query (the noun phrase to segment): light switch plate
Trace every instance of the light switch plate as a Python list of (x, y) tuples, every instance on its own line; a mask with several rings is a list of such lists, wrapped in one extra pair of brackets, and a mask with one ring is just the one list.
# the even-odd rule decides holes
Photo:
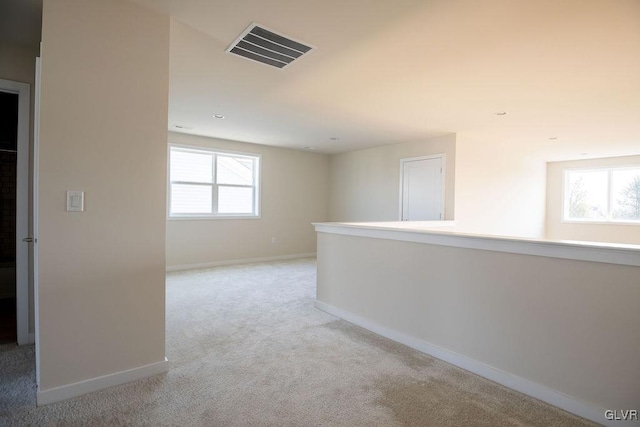
[(67, 191), (67, 197), (66, 202), (67, 200), (66, 210), (70, 212), (80, 212), (84, 211), (84, 191)]

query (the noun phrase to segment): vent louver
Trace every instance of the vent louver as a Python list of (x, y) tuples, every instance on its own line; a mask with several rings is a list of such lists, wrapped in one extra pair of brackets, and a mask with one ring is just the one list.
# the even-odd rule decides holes
[(311, 52), (314, 48), (267, 29), (259, 24), (253, 23), (230, 45), (226, 52), (235, 54), (247, 59), (258, 62), (281, 69), (285, 68), (304, 55)]

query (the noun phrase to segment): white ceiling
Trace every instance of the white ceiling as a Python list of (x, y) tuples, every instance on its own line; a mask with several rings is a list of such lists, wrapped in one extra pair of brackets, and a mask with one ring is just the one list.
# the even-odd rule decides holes
[[(170, 123), (194, 128), (189, 133), (292, 148), (315, 147), (317, 152), (331, 153), (416, 140), (447, 133), (469, 134), (488, 143), (519, 144), (544, 154), (547, 160), (577, 158), (585, 151), (594, 156), (640, 154), (640, 0), (321, 0), (311, 1), (289, 0), (136, 0), (173, 17), (171, 31)], [(315, 51), (283, 71), (225, 53), (225, 49), (253, 21), (316, 47)], [(226, 115), (224, 120), (211, 118), (214, 113)], [(509, 113), (504, 116), (494, 115), (501, 110)]]

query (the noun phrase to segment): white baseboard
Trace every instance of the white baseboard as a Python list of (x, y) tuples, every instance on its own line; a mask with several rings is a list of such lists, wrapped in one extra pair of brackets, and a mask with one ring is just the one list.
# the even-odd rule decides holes
[(37, 405), (40, 406), (68, 399), (85, 394), (96, 391), (164, 373), (169, 370), (169, 362), (165, 357), (165, 360), (147, 365), (79, 382), (44, 390), (38, 390), (37, 395)]
[(273, 261), (295, 259), (301, 258), (316, 257), (316, 252), (311, 253), (305, 253), (285, 255), (267, 257), (242, 259), (218, 261), (212, 262), (192, 264), (169, 266), (165, 267), (167, 272), (176, 271), (208, 268), (227, 265), (234, 265), (255, 263)]
[[(521, 377), (517, 376), (425, 341), (386, 327), (347, 311), (316, 300), (315, 307), (323, 311), (380, 335), (474, 373), (495, 382), (543, 401), (589, 420), (608, 426), (639, 426), (631, 421), (608, 421), (605, 417), (605, 409), (598, 407)], [(613, 410), (618, 408), (608, 408)]]

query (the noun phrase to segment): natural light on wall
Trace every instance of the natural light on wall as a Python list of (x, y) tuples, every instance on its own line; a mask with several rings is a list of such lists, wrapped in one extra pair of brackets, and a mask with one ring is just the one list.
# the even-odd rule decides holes
[(603, 222), (628, 222), (640, 224), (640, 167), (627, 167), (625, 168), (609, 168), (573, 170), (564, 170), (564, 199), (563, 220), (568, 221)]
[(190, 218), (259, 217), (259, 175), (260, 157), (256, 155), (222, 152), (213, 150), (172, 145), (170, 149), (169, 186), (169, 218)]

